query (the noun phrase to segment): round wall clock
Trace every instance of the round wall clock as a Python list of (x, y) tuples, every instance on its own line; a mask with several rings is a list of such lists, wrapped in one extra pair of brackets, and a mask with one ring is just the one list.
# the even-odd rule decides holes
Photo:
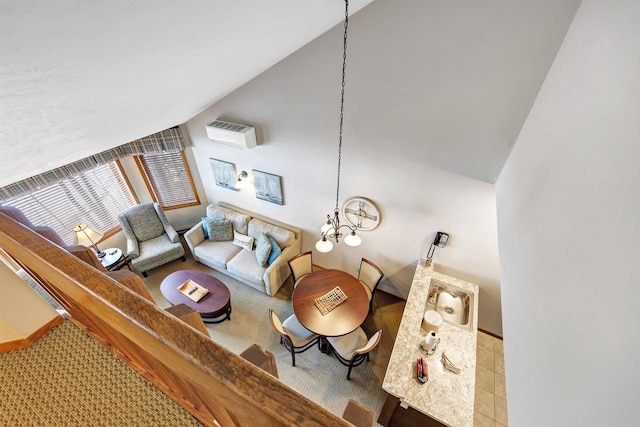
[(380, 213), (376, 205), (369, 199), (361, 197), (352, 197), (345, 202), (342, 207), (342, 214), (348, 224), (360, 230), (367, 231), (375, 229), (380, 224)]

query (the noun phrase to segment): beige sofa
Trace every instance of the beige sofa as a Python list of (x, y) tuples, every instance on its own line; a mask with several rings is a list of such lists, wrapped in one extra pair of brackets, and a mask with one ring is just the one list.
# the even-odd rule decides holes
[(283, 251), (268, 267), (262, 267), (258, 262), (254, 251), (249, 251), (238, 246), (232, 241), (212, 241), (205, 238), (201, 221), (184, 234), (186, 242), (194, 257), (198, 261), (269, 295), (274, 296), (290, 275), (290, 271), (287, 261), (301, 251), (301, 230), (296, 228), (225, 203), (220, 202), (207, 206), (206, 213), (208, 217), (216, 218), (223, 217), (230, 220), (233, 224), (234, 229), (257, 240), (261, 233), (265, 233), (271, 236)]

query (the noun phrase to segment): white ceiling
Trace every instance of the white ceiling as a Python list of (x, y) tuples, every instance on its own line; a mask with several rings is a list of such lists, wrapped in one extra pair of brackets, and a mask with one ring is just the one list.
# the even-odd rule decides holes
[[(3, 160), (0, 187), (185, 122), (344, 20), (344, 0), (155, 0), (97, 2), (82, 0), (38, 1), (0, 0), (0, 144)], [(516, 2), (509, 0), (448, 0), (377, 0), (354, 17), (349, 39), (351, 72), (360, 77), (351, 80), (350, 97), (363, 103), (352, 116), (354, 122), (369, 123), (383, 112), (387, 120), (368, 127), (372, 150), (388, 150), (389, 140), (403, 141), (414, 156), (431, 159), (446, 170), (490, 182), (495, 182), (566, 32), (579, 0)], [(350, 15), (355, 13), (373, 0), (350, 0)], [(387, 122), (405, 123), (401, 132), (395, 128), (390, 132)], [(311, 62), (323, 59), (310, 45)], [(285, 67), (284, 72), (295, 73), (297, 69)]]
[[(0, 143), (3, 161), (0, 186), (11, 183), (184, 122), (227, 94), (340, 22), (345, 17), (343, 0), (220, 0), (198, 1), (189, 0), (89, 1), (84, 0), (42, 1), (0, 0)], [(373, 0), (350, 0), (350, 14), (355, 12)]]

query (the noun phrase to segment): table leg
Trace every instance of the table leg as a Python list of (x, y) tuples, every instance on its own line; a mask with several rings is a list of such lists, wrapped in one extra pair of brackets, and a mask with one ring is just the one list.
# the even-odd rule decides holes
[(204, 323), (215, 324), (220, 323), (226, 320), (230, 320), (230, 316), (232, 309), (230, 302), (229, 303), (224, 312), (219, 314), (220, 315), (215, 315), (215, 317), (202, 317)]
[(326, 338), (327, 337), (321, 336), (320, 338), (319, 345), (321, 353), (330, 354), (330, 350), (328, 342)]

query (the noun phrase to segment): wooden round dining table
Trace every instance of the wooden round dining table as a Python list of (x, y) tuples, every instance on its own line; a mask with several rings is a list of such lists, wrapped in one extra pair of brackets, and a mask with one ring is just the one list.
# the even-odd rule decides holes
[[(346, 272), (330, 269), (324, 269), (313, 272), (302, 278), (294, 290), (292, 296), (292, 303), (294, 312), (301, 324), (314, 333), (326, 337), (331, 337), (345, 335), (357, 329), (365, 320), (369, 311), (369, 302), (367, 294), (359, 280)], [(324, 316), (315, 304), (315, 299), (326, 294), (338, 285), (348, 298)]]

